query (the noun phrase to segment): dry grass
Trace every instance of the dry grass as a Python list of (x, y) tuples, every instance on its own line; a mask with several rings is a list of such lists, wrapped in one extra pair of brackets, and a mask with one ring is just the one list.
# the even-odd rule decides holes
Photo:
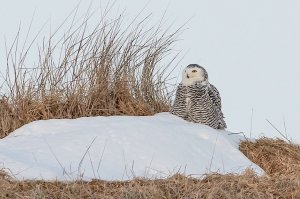
[(237, 198), (291, 198), (300, 199), (300, 174), (298, 170), (300, 166), (299, 159), (299, 146), (290, 144), (280, 140), (275, 140), (263, 138), (253, 142), (246, 141), (241, 144), (241, 150), (253, 161), (260, 165), (267, 173), (269, 177), (262, 177), (258, 176), (249, 169), (242, 175), (227, 174), (229, 175), (212, 174), (208, 175), (202, 180), (180, 175), (175, 175), (167, 179), (159, 180), (136, 179), (131, 181), (123, 182), (112, 182), (96, 180), (89, 182), (80, 181), (74, 182), (56, 182), (34, 181), (15, 181), (11, 179), (4, 174), (0, 175), (0, 197), (3, 198), (116, 198), (129, 199), (148, 198), (152, 199), (163, 198), (169, 199), (178, 198), (209, 198), (213, 199), (218, 198), (224, 198), (228, 199)]
[(282, 175), (287, 176), (291, 174), (293, 176), (298, 175), (300, 180), (300, 146), (290, 143), (284, 141), (279, 139), (262, 138), (252, 142), (248, 141), (242, 142), (240, 146), (240, 150), (250, 159), (255, 163), (261, 167), (271, 176), (278, 176)]
[[(179, 30), (170, 33), (164, 30), (161, 23), (152, 27), (148, 26), (148, 17), (141, 19), (135, 18), (129, 25), (124, 27), (125, 22), (122, 16), (112, 20), (103, 19), (93, 27), (89, 27), (90, 16), (75, 21), (75, 15), (69, 28), (65, 23), (49, 37), (45, 37), (42, 43), (38, 44), (38, 50), (35, 56), (35, 65), (30, 62), (33, 58), (28, 56), (35, 52), (32, 46), (35, 41), (30, 42), (28, 48), (20, 44), (20, 30), (11, 46), (7, 48), (7, 65), (6, 72), (3, 76), (4, 82), (1, 87), (0, 102), (0, 138), (4, 137), (17, 128), (32, 121), (44, 119), (61, 118), (73, 118), (104, 115), (149, 115), (169, 110), (171, 94), (167, 90), (169, 75), (176, 55), (172, 55), (172, 59), (163, 60), (171, 54), (172, 45), (175, 41)], [(57, 32), (67, 28), (62, 37), (58, 37)]]

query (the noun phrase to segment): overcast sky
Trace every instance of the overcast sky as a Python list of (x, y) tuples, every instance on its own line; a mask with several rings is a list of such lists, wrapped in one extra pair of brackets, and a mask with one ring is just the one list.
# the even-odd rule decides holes
[[(300, 68), (300, 0), (289, 0), (285, 1), (279, 0), (192, 0), (183, 1), (179, 0), (117, 0), (112, 15), (119, 15), (125, 8), (127, 16), (134, 16), (142, 10), (145, 15), (152, 13), (154, 21), (159, 19), (166, 10), (165, 20), (170, 23), (174, 23), (173, 27), (180, 26), (188, 21), (185, 27), (186, 31), (180, 36), (180, 40), (176, 48), (183, 51), (184, 56), (173, 76), (178, 76), (182, 68), (191, 63), (197, 63), (206, 68), (209, 74), (210, 82), (218, 88), (221, 94), (224, 114), (228, 125), (228, 130), (235, 132), (249, 132), (251, 124), (251, 114), (253, 108), (252, 134), (257, 136), (263, 134), (270, 137), (280, 136), (265, 120), (270, 120), (279, 130), (284, 131), (284, 121), (285, 119), (288, 136), (300, 143), (300, 118), (298, 114), (300, 107)], [(20, 22), (25, 27), (29, 25), (32, 17), (34, 18), (32, 29), (37, 30), (48, 21), (54, 27), (60, 23), (77, 4), (78, 0), (0, 0), (1, 4), (0, 33), (1, 38), (0, 55), (1, 64), (4, 59), (4, 34), (10, 42), (16, 33)], [(103, 7), (107, 1), (92, 0), (92, 8), (98, 8)], [(82, 11), (89, 6), (90, 1), (81, 1)]]

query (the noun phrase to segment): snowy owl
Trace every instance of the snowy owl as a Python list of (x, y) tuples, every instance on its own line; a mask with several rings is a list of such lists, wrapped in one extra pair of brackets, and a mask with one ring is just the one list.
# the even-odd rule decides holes
[(223, 129), (227, 128), (221, 108), (221, 100), (220, 95), (216, 87), (208, 82), (208, 73), (203, 67), (196, 64), (190, 64), (183, 70), (182, 75), (182, 81), (177, 88), (175, 100), (172, 109), (171, 113), (184, 119), (192, 122), (205, 124), (213, 128), (218, 129)]

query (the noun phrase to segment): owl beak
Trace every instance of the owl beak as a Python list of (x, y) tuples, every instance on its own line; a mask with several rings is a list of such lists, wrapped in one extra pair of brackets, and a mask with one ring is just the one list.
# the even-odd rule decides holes
[(189, 77), (188, 73), (186, 77), (189, 78)]

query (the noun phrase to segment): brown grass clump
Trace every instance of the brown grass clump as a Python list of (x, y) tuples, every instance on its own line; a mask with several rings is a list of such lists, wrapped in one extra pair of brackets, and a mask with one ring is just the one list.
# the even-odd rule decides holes
[(240, 146), (240, 150), (251, 160), (258, 165), (264, 169), (268, 175), (272, 176), (283, 175), (287, 176), (290, 175), (294, 176), (296, 175), (300, 178), (300, 146), (295, 144), (289, 143), (279, 139), (262, 138), (255, 141), (256, 142), (246, 141), (242, 142)]
[[(148, 17), (138, 21), (138, 17), (131, 22), (128, 26), (124, 26), (125, 22), (122, 16), (112, 20), (101, 19), (93, 28), (88, 27), (90, 16), (76, 21), (75, 16), (69, 28), (65, 23), (49, 37), (44, 38), (42, 44), (38, 46), (38, 50), (34, 64), (26, 62), (27, 58), (31, 51), (34, 41), (25, 49), (26, 44), (20, 46), (20, 30), (11, 46), (7, 48), (7, 67), (4, 82), (0, 88), (0, 138), (4, 137), (17, 128), (31, 121), (56, 118), (73, 118), (104, 115), (149, 115), (169, 110), (171, 96), (167, 91), (167, 85), (169, 66), (174, 62), (174, 57), (169, 61), (160, 62), (169, 55), (173, 44), (176, 40), (177, 30), (170, 34), (163, 30), (161, 23), (152, 27), (147, 27)], [(57, 32), (67, 28), (62, 37), (57, 37)]]
[[(254, 142), (246, 141), (241, 143), (241, 148), (246, 155), (253, 154), (248, 156), (252, 161), (256, 161), (252, 157), (256, 158), (258, 164), (266, 171), (269, 176), (258, 176), (251, 170), (246, 170), (244, 174), (240, 175), (228, 174), (227, 175), (213, 174), (206, 175), (203, 179), (197, 179), (177, 174), (167, 179), (148, 180), (146, 179), (138, 179), (122, 182), (115, 181), (113, 182), (96, 180), (89, 182), (80, 181), (72, 182), (24, 181), (15, 181), (7, 177), (2, 178), (0, 174), (0, 197), (3, 198), (104, 198), (137, 199), (148, 198), (153, 199), (160, 198), (171, 199), (178, 198), (176, 199), (208, 198), (212, 199), (219, 198), (223, 199), (262, 198), (280, 198), (285, 199), (287, 198), (300, 199), (300, 176), (297, 168), (299, 168), (298, 156), (292, 155), (298, 152), (299, 146), (287, 143), (281, 140), (276, 140), (263, 138)], [(278, 160), (276, 154), (281, 156), (282, 160), (286, 160), (284, 164), (280, 164), (273, 160)], [(277, 168), (277, 166), (290, 168), (290, 169), (275, 170), (270, 168)], [(261, 163), (266, 161), (264, 157), (269, 157), (269, 164)]]

